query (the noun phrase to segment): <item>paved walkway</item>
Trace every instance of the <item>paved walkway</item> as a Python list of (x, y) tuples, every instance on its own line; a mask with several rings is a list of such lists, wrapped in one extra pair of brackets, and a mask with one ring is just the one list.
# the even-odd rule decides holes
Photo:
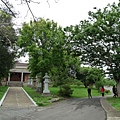
[[(2, 106), (4, 107), (11, 108), (26, 108), (35, 106), (31, 101), (26, 95), (23, 91), (21, 87), (10, 87), (10, 88), (6, 97), (4, 101), (3, 102)], [(119, 112), (115, 109), (106, 101), (106, 97), (110, 97), (108, 96), (103, 97), (105, 98), (101, 98), (101, 102), (102, 106), (106, 112), (107, 114), (107, 120), (120, 120), (120, 112)]]
[(23, 91), (21, 87), (10, 87), (10, 88), (6, 97), (2, 104), (3, 107), (31, 107), (35, 105), (32, 103), (32, 102)]

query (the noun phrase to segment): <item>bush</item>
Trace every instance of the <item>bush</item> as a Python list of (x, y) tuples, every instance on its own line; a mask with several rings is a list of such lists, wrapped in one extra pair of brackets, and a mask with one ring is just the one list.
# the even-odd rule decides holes
[(63, 84), (58, 92), (60, 96), (65, 97), (70, 97), (72, 95), (73, 91), (70, 86), (70, 85), (65, 84), (64, 86)]
[(78, 88), (81, 84), (82, 85), (84, 84), (79, 80), (75, 79), (74, 81), (73, 79), (73, 84), (78, 86)]
[(111, 91), (109, 90), (105, 90), (105, 93), (109, 93)]
[(58, 85), (57, 84), (53, 84), (52, 87), (58, 87)]

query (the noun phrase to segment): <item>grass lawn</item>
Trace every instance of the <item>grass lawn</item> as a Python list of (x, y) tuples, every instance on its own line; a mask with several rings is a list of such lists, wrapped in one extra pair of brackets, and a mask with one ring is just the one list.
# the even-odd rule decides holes
[(8, 88), (7, 86), (0, 86), (0, 101)]
[[(74, 90), (72, 96), (73, 97), (77, 98), (81, 98), (88, 97), (87, 88), (83, 87), (85, 86), (75, 87), (75, 86), (71, 88)], [(94, 96), (101, 96), (101, 94), (100, 91), (99, 93), (97, 89), (93, 88), (91, 90), (91, 95)], [(110, 95), (112, 93), (108, 92), (110, 93), (105, 93), (105, 95)]]
[[(87, 88), (83, 87), (74, 87), (76, 88), (71, 88), (74, 90), (72, 96), (73, 97), (77, 98), (81, 98), (88, 97), (87, 90)], [(91, 95), (94, 96), (101, 96), (101, 93), (97, 92), (99, 91), (93, 88), (91, 90)]]
[(119, 112), (120, 110), (120, 98), (116, 98), (110, 97), (111, 98), (107, 98), (107, 100), (111, 105), (112, 106), (118, 110)]
[(39, 92), (36, 92), (36, 89), (33, 89), (29, 87), (23, 87), (23, 88), (30, 96), (36, 103), (38, 106), (46, 106), (50, 105), (49, 99), (50, 101), (51, 97), (42, 96)]
[[(60, 88), (58, 87), (49, 87), (49, 88), (51, 95), (52, 96), (46, 97), (47, 96), (43, 96), (38, 92), (36, 92), (36, 89), (33, 89), (29, 87), (23, 87), (24, 89), (31, 97), (36, 103), (38, 106), (47, 106), (51, 104), (49, 101), (50, 100), (53, 98), (58, 96), (58, 92)], [(87, 88), (83, 87), (75, 87), (75, 86), (71, 88), (74, 90), (73, 93), (71, 97), (76, 98), (82, 98), (87, 97)], [(99, 91), (93, 88), (92, 91), (92, 96), (101, 96), (101, 93), (97, 92)], [(63, 99), (62, 97), (61, 99)]]

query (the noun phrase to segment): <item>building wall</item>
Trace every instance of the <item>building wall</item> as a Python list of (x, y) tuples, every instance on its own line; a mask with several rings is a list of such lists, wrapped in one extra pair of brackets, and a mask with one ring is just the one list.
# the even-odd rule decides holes
[(28, 81), (29, 73), (25, 73), (23, 79), (24, 82), (27, 82)]

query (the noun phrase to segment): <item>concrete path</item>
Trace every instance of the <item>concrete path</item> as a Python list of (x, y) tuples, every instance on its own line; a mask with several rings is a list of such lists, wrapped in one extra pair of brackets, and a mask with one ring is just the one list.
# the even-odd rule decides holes
[(73, 99), (68, 99), (61, 101), (53, 103), (51, 106), (45, 107), (44, 108), (40, 107), (21, 108), (13, 108), (1, 107), (0, 112), (0, 120), (106, 120), (106, 113), (102, 107), (100, 103), (100, 99), (102, 98), (95, 98), (89, 99), (83, 98), (71, 98)]
[(32, 103), (32, 102), (23, 91), (21, 87), (10, 87), (10, 88), (6, 97), (2, 104), (3, 107), (31, 107), (35, 105)]

